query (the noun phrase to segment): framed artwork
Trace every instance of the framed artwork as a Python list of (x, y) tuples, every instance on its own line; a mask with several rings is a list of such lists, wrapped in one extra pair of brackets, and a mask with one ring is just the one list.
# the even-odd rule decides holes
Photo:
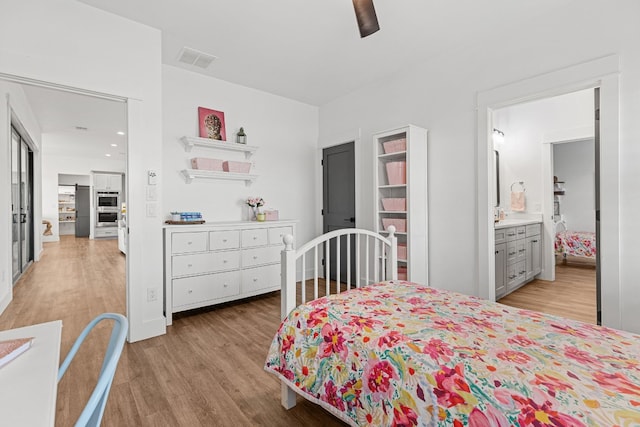
[(199, 137), (223, 141), (226, 141), (226, 136), (224, 112), (209, 109), (202, 107), (198, 107), (199, 127)]

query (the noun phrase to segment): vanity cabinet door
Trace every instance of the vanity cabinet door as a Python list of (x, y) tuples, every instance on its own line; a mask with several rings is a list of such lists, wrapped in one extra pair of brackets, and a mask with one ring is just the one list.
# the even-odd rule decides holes
[(497, 300), (506, 294), (506, 243), (500, 243), (495, 246), (495, 295)]
[(541, 273), (541, 252), (542, 248), (541, 243), (541, 236), (534, 236), (526, 238), (527, 245), (526, 270), (526, 279), (528, 280), (532, 279), (537, 275)]

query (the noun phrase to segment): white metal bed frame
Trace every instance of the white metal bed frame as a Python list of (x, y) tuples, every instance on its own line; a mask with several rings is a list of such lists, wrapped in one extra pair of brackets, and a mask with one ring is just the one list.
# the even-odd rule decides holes
[[(300, 294), (302, 303), (307, 302), (306, 287), (306, 281), (313, 279), (314, 289), (313, 300), (318, 298), (319, 277), (324, 273), (324, 278), (329, 278), (331, 269), (330, 251), (331, 241), (335, 239), (336, 278), (340, 278), (341, 268), (341, 239), (345, 236), (346, 244), (346, 280), (347, 290), (352, 288), (351, 277), (351, 240), (355, 237), (355, 257), (356, 279), (354, 287), (359, 289), (361, 280), (366, 285), (384, 280), (397, 280), (397, 239), (394, 226), (389, 226), (387, 230), (387, 237), (368, 230), (352, 228), (335, 230), (319, 236), (303, 245), (297, 251), (293, 247), (293, 235), (285, 235), (283, 239), (285, 247), (281, 253), (281, 315), (283, 319), (296, 307), (298, 283), (300, 286)], [(292, 390), (283, 382), (281, 388), (281, 403), (287, 410), (296, 405), (296, 390)], [(312, 264), (313, 268), (311, 277), (307, 277), (307, 259)], [(325, 280), (325, 296), (330, 294), (330, 280)], [(325, 269), (319, 268), (319, 260), (324, 251)], [(340, 293), (340, 283), (337, 279), (334, 293)], [(300, 264), (301, 281), (297, 282), (297, 268)]]

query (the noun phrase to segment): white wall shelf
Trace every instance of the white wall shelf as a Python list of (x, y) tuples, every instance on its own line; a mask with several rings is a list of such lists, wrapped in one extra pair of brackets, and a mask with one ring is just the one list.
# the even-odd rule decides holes
[(186, 152), (190, 152), (194, 146), (231, 151), (244, 152), (246, 159), (249, 159), (255, 151), (257, 151), (258, 147), (230, 142), (217, 141), (211, 139), (196, 137), (184, 136), (180, 138)]
[(185, 179), (186, 183), (191, 183), (195, 179), (205, 179), (228, 180), (236, 180), (245, 181), (245, 185), (250, 185), (259, 176), (252, 174), (240, 173), (224, 172), (190, 169), (186, 169), (181, 171), (182, 174)]

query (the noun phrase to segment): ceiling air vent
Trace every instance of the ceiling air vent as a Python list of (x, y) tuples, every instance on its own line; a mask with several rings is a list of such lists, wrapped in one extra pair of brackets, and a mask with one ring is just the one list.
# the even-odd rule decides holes
[(208, 67), (217, 57), (205, 53), (188, 47), (183, 47), (178, 57), (178, 61), (187, 64), (196, 66), (204, 69)]

